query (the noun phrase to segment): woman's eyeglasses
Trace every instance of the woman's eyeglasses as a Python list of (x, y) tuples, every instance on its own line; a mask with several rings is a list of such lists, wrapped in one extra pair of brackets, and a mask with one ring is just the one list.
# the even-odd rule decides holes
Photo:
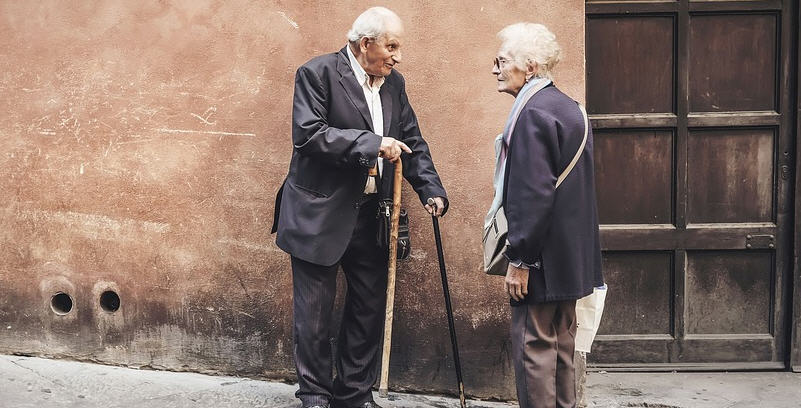
[(509, 60), (501, 57), (495, 57), (493, 61), (493, 67), (502, 68), (509, 62)]

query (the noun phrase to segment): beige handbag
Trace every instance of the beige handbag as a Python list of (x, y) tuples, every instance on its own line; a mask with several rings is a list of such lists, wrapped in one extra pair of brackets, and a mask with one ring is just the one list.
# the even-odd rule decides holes
[[(508, 268), (508, 261), (504, 255), (505, 250), (507, 243), (508, 225), (502, 205), (494, 215), (492, 220), (485, 229), (483, 236), (484, 258), (484, 267), (485, 273), (492, 275), (505, 276)], [(589, 127), (588, 117), (584, 107), (578, 104), (583, 116), (585, 126), (585, 130), (583, 140), (579, 148), (574, 157), (567, 167), (559, 176), (556, 183), (555, 190), (560, 185), (573, 169), (585, 147), (587, 139)]]

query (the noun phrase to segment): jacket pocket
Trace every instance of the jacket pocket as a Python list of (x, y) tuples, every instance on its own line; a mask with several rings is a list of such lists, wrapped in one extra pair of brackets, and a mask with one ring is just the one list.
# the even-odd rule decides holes
[(328, 196), (313, 189), (297, 184), (293, 183), (296, 188), (301, 191), (316, 198), (328, 198)]

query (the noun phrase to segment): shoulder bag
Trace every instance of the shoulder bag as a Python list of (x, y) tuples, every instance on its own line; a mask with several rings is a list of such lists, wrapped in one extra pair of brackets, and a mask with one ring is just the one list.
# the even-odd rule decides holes
[[(508, 226), (502, 205), (494, 215), (492, 221), (484, 230), (483, 236), (484, 258), (484, 272), (491, 275), (505, 276), (508, 268), (508, 261), (504, 255), (505, 249), (507, 244)], [(584, 136), (580, 147), (567, 167), (559, 176), (556, 183), (556, 190), (572, 170), (583, 152), (587, 140), (589, 125), (587, 114), (583, 106), (578, 104), (583, 116), (585, 127)]]

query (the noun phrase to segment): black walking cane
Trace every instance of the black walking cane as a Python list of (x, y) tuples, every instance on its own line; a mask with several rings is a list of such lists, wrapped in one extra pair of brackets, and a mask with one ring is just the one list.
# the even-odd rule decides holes
[(432, 219), (437, 251), (445, 302), (453, 353), (456, 372), (459, 390), (459, 395), (461, 408), (466, 408), (465, 396), (456, 333), (454, 323), (451, 301), (447, 278), (442, 245), (438, 219), (436, 212), (437, 208), (433, 198), (428, 198), (427, 203), (434, 207), (434, 213)]

